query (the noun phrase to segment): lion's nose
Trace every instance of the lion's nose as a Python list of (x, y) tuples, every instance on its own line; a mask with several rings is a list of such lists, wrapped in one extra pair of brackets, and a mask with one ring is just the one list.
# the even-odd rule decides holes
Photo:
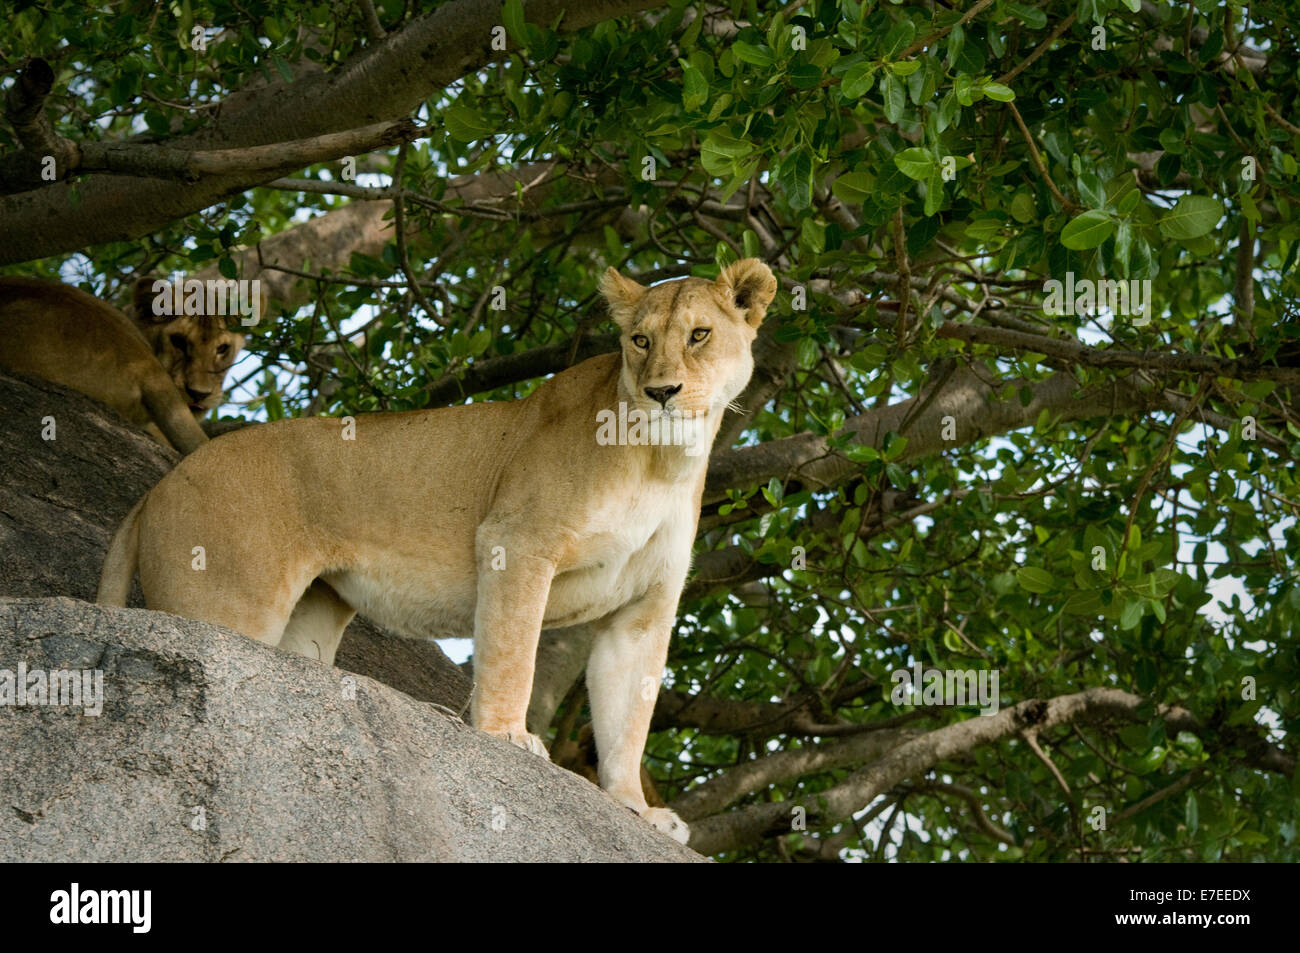
[(645, 394), (658, 402), (664, 407), (671, 398), (681, 391), (683, 385), (678, 384), (669, 386), (647, 387), (644, 390)]
[(190, 399), (191, 404), (197, 405), (202, 403), (211, 395), (211, 391), (200, 391), (187, 387), (186, 391)]

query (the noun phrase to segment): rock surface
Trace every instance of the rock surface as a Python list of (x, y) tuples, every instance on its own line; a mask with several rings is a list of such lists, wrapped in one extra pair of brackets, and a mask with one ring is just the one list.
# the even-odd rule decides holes
[(0, 599), (0, 669), (103, 671), (103, 709), (97, 717), (67, 705), (0, 706), (0, 746), (8, 762), (0, 780), (0, 861), (682, 861), (703, 859), (658, 832), (586, 781), (534, 755), (477, 731), (453, 716), (375, 681), (282, 652), (218, 627), (146, 610), (108, 608), (62, 599)]

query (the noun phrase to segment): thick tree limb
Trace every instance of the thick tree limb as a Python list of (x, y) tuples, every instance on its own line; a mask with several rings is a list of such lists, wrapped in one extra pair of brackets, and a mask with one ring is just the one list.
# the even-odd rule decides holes
[(238, 175), (263, 176), (412, 141), (427, 133), (408, 119), (392, 123), (382, 123), (315, 137), (244, 148), (209, 150), (177, 148), (162, 144), (109, 141), (74, 142), (58, 136), (52, 150), (38, 151), (27, 150), (9, 158), (0, 169), (0, 192), (8, 194), (52, 185), (41, 173), (46, 156), (55, 156), (55, 175), (59, 182), (81, 173), (104, 171), (120, 175), (194, 182), (205, 176)]
[[(499, 0), (454, 0), (408, 22), (333, 71), (307, 73), (289, 83), (277, 83), (235, 92), (226, 99), (213, 122), (193, 135), (168, 141), (171, 147), (181, 149), (229, 149), (263, 145), (273, 141), (305, 139), (407, 117), (435, 91), (485, 64), (497, 54), (491, 49), (492, 29), (502, 23)], [(74, 204), (68, 183), (0, 198), (0, 264), (31, 260), (103, 243), (137, 238), (282, 173), (271, 175), (236, 174), (209, 176), (196, 183), (163, 182), (110, 175), (97, 176), (79, 187), (80, 204)], [(564, 14), (559, 28), (569, 31), (659, 5), (662, 0), (597, 0), (577, 5), (560, 0), (526, 0), (523, 11), (530, 22), (550, 24)]]
[[(904, 462), (1034, 424), (1044, 410), (1063, 422), (1182, 408), (1186, 398), (1161, 386), (1158, 380), (1141, 371), (1083, 389), (1073, 375), (1063, 371), (1041, 381), (1004, 380), (979, 364), (958, 369), (947, 378), (932, 383), (912, 398), (847, 419), (842, 430), (863, 444), (880, 448), (888, 431), (900, 432), (908, 441), (898, 461)], [(771, 479), (795, 480), (812, 489), (835, 486), (857, 472), (858, 465), (832, 450), (826, 437), (805, 433), (752, 446), (712, 454), (704, 500), (711, 503), (725, 498), (726, 490), (764, 483)], [(952, 417), (953, 440), (943, 439), (945, 417)], [(1027, 405), (1015, 396), (1023, 386), (1030, 390)]]
[(618, 336), (614, 334), (585, 335), (576, 345), (568, 341), (513, 354), (492, 358), (469, 365), (462, 376), (450, 375), (440, 378), (429, 385), (430, 406), (440, 406), (461, 401), (466, 397), (513, 383), (557, 372), (596, 355), (618, 349)]
[[(910, 460), (1032, 424), (1045, 408), (1066, 420), (1075, 420), (1145, 409), (1153, 400), (1130, 381), (1117, 381), (1110, 387), (1094, 387), (1080, 395), (1077, 379), (1065, 372), (1028, 385), (1033, 396), (1027, 406), (1012, 395), (1027, 382), (999, 380), (986, 367), (956, 369), (948, 378), (925, 387), (916, 397), (846, 419), (843, 430), (865, 445), (880, 447), (888, 431), (902, 432), (908, 441), (901, 460)], [(764, 483), (773, 477), (784, 480), (795, 479), (807, 487), (822, 488), (835, 485), (857, 470), (857, 464), (833, 452), (826, 437), (807, 432), (754, 446), (738, 448), (712, 455), (704, 500), (709, 503), (725, 497), (726, 489)], [(954, 440), (943, 440), (945, 417), (952, 417)]]

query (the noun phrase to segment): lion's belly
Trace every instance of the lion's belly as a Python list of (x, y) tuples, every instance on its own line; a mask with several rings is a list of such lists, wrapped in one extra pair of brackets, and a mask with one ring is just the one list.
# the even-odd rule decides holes
[(391, 566), (324, 574), (323, 578), (350, 604), (361, 614), (377, 623), (413, 638), (451, 638), (472, 636), (473, 631), (476, 584), (472, 573), (436, 572), (427, 565), (418, 570)]

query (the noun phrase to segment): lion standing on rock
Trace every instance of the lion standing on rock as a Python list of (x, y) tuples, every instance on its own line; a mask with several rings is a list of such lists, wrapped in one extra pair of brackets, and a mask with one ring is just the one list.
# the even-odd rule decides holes
[[(688, 277), (647, 288), (609, 268), (600, 287), (621, 333), (621, 353), (600, 355), (552, 377), (523, 400), (361, 416), (351, 425), (330, 417), (293, 419), (248, 428), (201, 447), (172, 471), (134, 507), (112, 541), (101, 576), (98, 602), (123, 606), (136, 570), (149, 607), (225, 626), (269, 644), (329, 662), (354, 612), (415, 637), (450, 637), (473, 629), (476, 682), (471, 709), (473, 725), (545, 757), (544, 743), (525, 728), (540, 629), (592, 622), (598, 631), (586, 672), (602, 788), (659, 829), (685, 843), (688, 828), (671, 810), (647, 805), (640, 782), (640, 764), (680, 595), (688, 572), (711, 445), (727, 407), (744, 389), (753, 371), (752, 342), (778, 287), (771, 270), (756, 258), (727, 266), (715, 281)], [(611, 441), (599, 422), (613, 416), (634, 421)], [(674, 442), (650, 442), (637, 421), (676, 435)], [(227, 502), (231, 487), (238, 487), (243, 511), (232, 521)]]

